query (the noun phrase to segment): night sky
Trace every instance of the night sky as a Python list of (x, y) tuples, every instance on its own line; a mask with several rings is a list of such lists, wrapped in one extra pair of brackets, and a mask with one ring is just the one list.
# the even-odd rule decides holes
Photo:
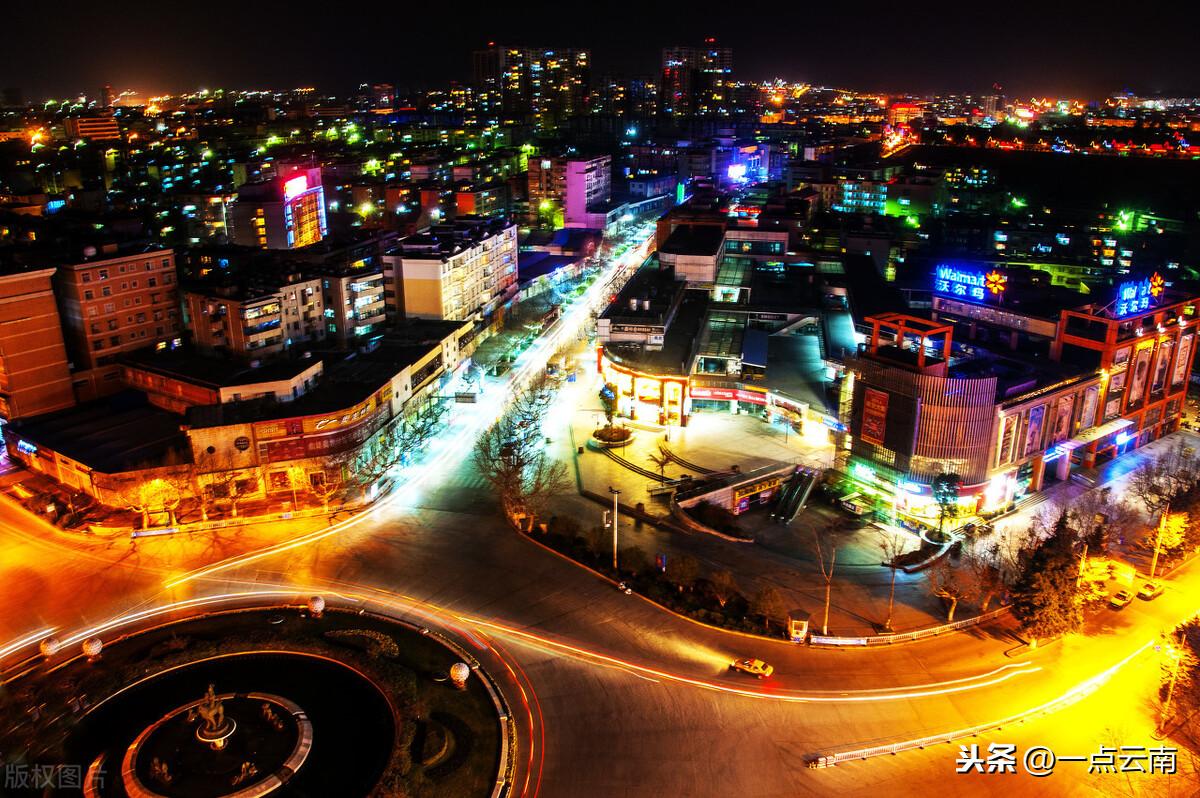
[[(893, 92), (985, 91), (998, 82), (1009, 96), (1048, 95), (1102, 96), (1126, 88), (1144, 94), (1200, 95), (1200, 47), (1195, 43), (1200, 4), (1181, 2), (1122, 3), (1119, 14), (1106, 11), (1102, 2), (891, 3), (790, 1), (711, 4), (694, 2), (493, 2), (480, 12), (478, 4), (444, 2), (332, 3), (205, 0), (191, 4), (183, 0), (48, 3), (24, 0), (0, 10), (0, 86), (19, 86), (30, 100), (82, 92), (95, 95), (103, 82), (148, 93), (209, 87), (284, 88), (307, 85), (338, 92), (363, 82), (390, 82), (402, 88), (422, 88), (471, 77), (471, 51), (492, 40), (510, 44), (590, 47), (597, 73), (652, 74), (658, 69), (662, 45), (699, 43), (708, 35), (734, 48), (735, 75), (748, 79), (779, 77), (828, 85)], [(309, 9), (316, 6), (336, 10), (320, 16)]]

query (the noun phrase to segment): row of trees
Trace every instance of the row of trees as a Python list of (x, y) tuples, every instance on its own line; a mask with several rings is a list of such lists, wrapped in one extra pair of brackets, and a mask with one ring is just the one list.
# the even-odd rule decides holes
[[(180, 517), (194, 511), (201, 521), (207, 521), (216, 511), (238, 518), (240, 503), (249, 495), (258, 494), (260, 487), (257, 469), (245, 466), (236, 453), (203, 452), (192, 462), (170, 461), (148, 478), (126, 480), (115, 485), (114, 492), (124, 507), (140, 515), (142, 528), (150, 526), (152, 517), (160, 518), (170, 525), (178, 524)], [(447, 409), (443, 401), (435, 400), (421, 410), (392, 420), (364, 445), (345, 454), (327, 456), (319, 473), (295, 465), (283, 473), (284, 484), (272, 484), (271, 489), (290, 492), (294, 504), (298, 506), (302, 498), (319, 502), (326, 511), (335, 499), (353, 494), (379, 482), (394, 467), (409, 462), (441, 426)]]
[(474, 451), (474, 461), (480, 473), (495, 491), (506, 513), (511, 517), (535, 518), (544, 514), (551, 497), (566, 488), (566, 466), (554, 459), (547, 450), (543, 430), (543, 423), (553, 399), (553, 392), (548, 378), (543, 374), (514, 396), (504, 414), (478, 438)]

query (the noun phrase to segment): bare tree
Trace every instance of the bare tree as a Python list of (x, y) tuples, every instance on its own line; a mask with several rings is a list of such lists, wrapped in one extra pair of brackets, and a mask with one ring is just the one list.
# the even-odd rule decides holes
[(992, 600), (1007, 587), (1002, 549), (999, 543), (985, 544), (976, 538), (965, 554), (960, 567), (966, 569), (970, 578), (969, 585), (975, 590), (980, 602), (980, 611), (986, 613)]
[(672, 460), (668, 451), (660, 443), (658, 454), (651, 453), (646, 458), (657, 466), (660, 472), (660, 481), (665, 481), (665, 468)]
[(1191, 489), (1200, 479), (1200, 460), (1194, 452), (1185, 452), (1185, 446), (1181, 443), (1153, 460), (1144, 464), (1135, 471), (1128, 482), (1129, 489), (1144, 505), (1148, 514), (1153, 517), (1159, 514), (1174, 497)]
[(732, 573), (727, 570), (720, 570), (711, 574), (708, 579), (709, 588), (721, 608), (725, 607), (728, 601), (738, 590)]
[(908, 536), (898, 531), (883, 531), (877, 544), (884, 558), (884, 564), (891, 570), (888, 606), (886, 619), (883, 627), (885, 631), (892, 631), (895, 588), (899, 566), (894, 563), (907, 547), (908, 541)]
[(828, 634), (828, 621), (831, 598), (832, 581), (836, 564), (837, 546), (831, 546), (827, 556), (824, 544), (819, 533), (814, 530), (814, 546), (820, 570), (825, 583), (824, 611), (822, 625), (822, 635)]
[(552, 397), (544, 376), (516, 395), (506, 413), (478, 439), (474, 452), (474, 460), (482, 476), (492, 485), (508, 514), (534, 516), (543, 511), (551, 497), (566, 488), (566, 467), (547, 453), (542, 436), (542, 423)]
[(944, 557), (926, 571), (931, 591), (934, 595), (948, 601), (947, 622), (953, 622), (958, 604), (973, 597), (976, 593), (972, 577), (969, 571), (956, 568), (947, 557)]
[[(236, 463), (236, 458), (230, 453), (206, 454), (197, 467), (203, 471), (203, 490), (211, 493), (213, 499), (223, 499), (228, 501), (229, 513), (232, 518), (238, 517), (238, 505), (247, 482), (253, 482), (256, 486), (258, 478), (256, 471), (252, 468), (239, 467)], [(250, 494), (256, 491), (257, 487), (245, 491)]]
[(121, 485), (117, 492), (123, 503), (130, 509), (141, 514), (141, 528), (149, 528), (151, 515), (164, 514), (168, 515), (168, 523), (173, 526), (176, 522), (176, 511), (183, 498), (174, 482), (157, 476), (146, 480), (132, 479)]

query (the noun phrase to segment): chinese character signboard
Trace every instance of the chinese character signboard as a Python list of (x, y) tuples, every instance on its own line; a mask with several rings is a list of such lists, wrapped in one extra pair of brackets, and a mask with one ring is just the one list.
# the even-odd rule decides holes
[(864, 390), (864, 398), (860, 438), (865, 442), (883, 446), (884, 442), (889, 395), (885, 392), (870, 388)]
[(1165, 281), (1157, 272), (1149, 277), (1124, 282), (1117, 285), (1114, 314), (1117, 318), (1121, 318), (1148, 310), (1162, 296), (1165, 286)]
[(987, 272), (978, 269), (962, 268), (943, 264), (936, 267), (934, 282), (934, 291), (939, 294), (975, 302), (984, 302), (990, 299), (995, 300), (1001, 296), (1007, 287), (1007, 276), (996, 270)]

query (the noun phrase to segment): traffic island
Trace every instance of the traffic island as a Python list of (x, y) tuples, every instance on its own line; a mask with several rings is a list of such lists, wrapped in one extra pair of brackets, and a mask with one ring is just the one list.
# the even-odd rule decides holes
[(308, 609), (277, 607), (222, 612), (184, 619), (103, 644), (90, 640), (86, 658), (44, 646), (42, 661), (12, 681), (12, 690), (0, 697), (0, 738), (5, 758), (37, 764), (65, 764), (86, 775), (83, 795), (98, 798), (219, 798), (267, 795), (421, 796), (427, 798), (491, 795), (499, 779), (504, 735), (500, 712), (488, 685), (460, 662), (462, 655), (433, 634), (382, 616), (326, 607), (315, 599)]

